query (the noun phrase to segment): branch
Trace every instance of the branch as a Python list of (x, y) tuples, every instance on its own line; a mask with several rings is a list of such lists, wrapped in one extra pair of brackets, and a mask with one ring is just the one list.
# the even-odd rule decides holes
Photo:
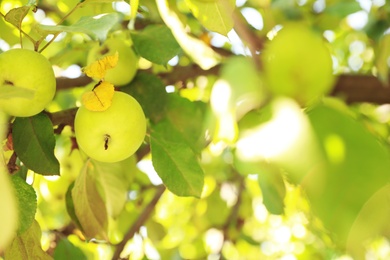
[(152, 200), (150, 202), (144, 209), (143, 211), (138, 218), (130, 228), (125, 235), (122, 241), (117, 245), (113, 256), (112, 259), (113, 260), (121, 259), (120, 255), (128, 241), (131, 239), (140, 228), (149, 218), (155, 207), (165, 190), (165, 186), (161, 185), (158, 189)]
[(331, 94), (333, 96), (339, 97), (343, 99), (348, 103), (367, 102), (378, 104), (383, 104), (390, 103), (390, 83), (385, 85), (377, 78), (373, 76), (363, 75), (340, 75)]
[(242, 194), (245, 188), (245, 178), (240, 176), (239, 182), (238, 184), (237, 199), (231, 211), (222, 228), (223, 236), (224, 234), (224, 239), (225, 241), (232, 238), (229, 237), (229, 229), (232, 225), (236, 226), (239, 224), (238, 221), (238, 215), (239, 211), (242, 201)]
[(77, 78), (72, 78), (60, 77), (56, 78), (56, 82), (57, 90), (61, 90), (68, 89), (76, 87), (83, 87), (92, 82), (92, 79), (86, 76), (87, 75), (83, 75)]
[(52, 122), (53, 125), (55, 126), (64, 125), (68, 125), (73, 126), (74, 120), (74, 118), (78, 109), (76, 106), (75, 108), (71, 108), (69, 109), (56, 112), (52, 113), (47, 113), (47, 114)]

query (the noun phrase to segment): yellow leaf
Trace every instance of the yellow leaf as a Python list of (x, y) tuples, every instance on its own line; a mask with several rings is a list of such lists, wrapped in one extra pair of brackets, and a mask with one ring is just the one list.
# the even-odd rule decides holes
[(117, 64), (119, 56), (117, 51), (116, 53), (112, 55), (108, 55), (92, 63), (83, 69), (83, 72), (88, 76), (92, 78), (104, 79), (107, 70), (114, 68)]
[(114, 85), (108, 82), (103, 81), (97, 84), (92, 91), (89, 91), (83, 94), (82, 99), (82, 103), (88, 110), (93, 111), (104, 111), (110, 107), (111, 105), (115, 89), (114, 90)]

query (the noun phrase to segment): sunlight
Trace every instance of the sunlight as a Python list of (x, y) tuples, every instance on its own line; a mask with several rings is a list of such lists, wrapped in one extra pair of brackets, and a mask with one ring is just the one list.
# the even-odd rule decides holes
[(327, 136), (325, 140), (324, 141), (324, 147), (326, 151), (328, 157), (331, 163), (338, 164), (343, 162), (345, 158), (346, 154), (344, 141), (342, 140), (340, 136), (333, 134), (328, 136)]
[(302, 126), (303, 120), (299, 112), (290, 102), (285, 100), (275, 104), (273, 118), (268, 122), (252, 130), (237, 142), (237, 150), (239, 151), (240, 157), (251, 160), (259, 158), (268, 159), (278, 156), (285, 152), (295, 144), (296, 144), (302, 133)]

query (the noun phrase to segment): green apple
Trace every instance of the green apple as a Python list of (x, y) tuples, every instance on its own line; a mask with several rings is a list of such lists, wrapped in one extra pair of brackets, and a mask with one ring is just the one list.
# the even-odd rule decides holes
[(131, 96), (123, 92), (115, 91), (111, 105), (106, 111), (91, 111), (82, 106), (78, 110), (75, 117), (74, 127), (77, 142), (80, 148), (91, 158), (102, 162), (115, 162), (123, 160), (133, 155), (143, 142), (146, 132), (146, 121), (144, 113), (139, 103)]
[(138, 67), (138, 58), (133, 50), (130, 45), (126, 44), (124, 40), (115, 38), (111, 38), (106, 40), (103, 45), (93, 47), (89, 53), (87, 60), (88, 64), (90, 64), (97, 60), (102, 58), (108, 55), (114, 55), (117, 51), (119, 56), (117, 65), (114, 68), (107, 70), (104, 80), (109, 82), (117, 86), (122, 86), (128, 84), (134, 77), (137, 71)]
[(320, 96), (327, 93), (332, 87), (334, 80), (331, 55), (321, 35), (316, 33), (302, 23), (292, 23), (286, 25), (280, 30), (272, 41), (268, 42), (262, 56), (267, 87), (272, 94), (286, 96), (293, 98), (303, 105), (310, 103)]
[[(12, 49), (0, 54), (0, 93), (10, 93), (12, 96), (0, 98), (0, 109), (12, 116), (23, 117), (28, 117), (39, 113), (51, 102), (55, 94), (56, 88), (56, 81), (53, 69), (49, 61), (42, 55), (34, 51), (25, 49)], [(13, 88), (16, 92), (11, 92)]]

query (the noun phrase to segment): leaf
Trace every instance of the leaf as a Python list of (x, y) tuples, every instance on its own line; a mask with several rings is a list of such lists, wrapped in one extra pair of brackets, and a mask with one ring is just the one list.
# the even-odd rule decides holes
[(169, 28), (163, 25), (149, 25), (143, 30), (139, 33), (132, 34), (132, 39), (136, 50), (141, 56), (150, 61), (157, 64), (165, 65), (171, 59), (180, 53), (181, 49), (180, 45), (177, 42)]
[(187, 31), (187, 27), (183, 24), (176, 13), (172, 10), (170, 8), (167, 0), (156, 0), (157, 6), (159, 12), (161, 17), (165, 23), (171, 30), (172, 33), (181, 47), (190, 58), (203, 69), (207, 70), (213, 67), (219, 63), (222, 57), (216, 53), (211, 47), (206, 44), (203, 40), (190, 36)]
[(205, 129), (204, 125), (200, 122), (204, 121), (206, 110), (206, 104), (202, 102), (198, 101), (193, 102), (174, 93), (168, 96), (167, 112), (166, 116), (171, 123), (180, 133), (182, 137), (186, 140), (188, 144), (193, 150), (195, 154), (199, 154), (205, 145)]
[(16, 192), (16, 197), (18, 201), (19, 218), (19, 222), (18, 235), (24, 233), (31, 225), (34, 221), (37, 208), (37, 198), (36, 193), (33, 187), (25, 182), (25, 181), (18, 176), (12, 176), (11, 180), (13, 185)]
[(153, 126), (151, 136), (151, 146), (153, 166), (165, 185), (170, 191), (179, 196), (191, 196), (200, 197), (203, 188), (204, 178), (204, 174), (194, 153), (190, 146), (187, 143), (180, 132), (168, 121), (160, 121), (157, 125)]
[(27, 231), (21, 235), (16, 237), (13, 241), (11, 245), (5, 251), (5, 259), (19, 259), (34, 260), (32, 259), (49, 260), (53, 258), (43, 250), (41, 246), (41, 230), (39, 225), (37, 221), (34, 221)]
[(15, 27), (20, 28), (23, 20), (29, 11), (31, 7), (32, 6), (22, 6), (20, 7), (14, 8), (9, 11), (5, 16), (5, 20), (10, 23), (14, 25)]
[(95, 61), (83, 69), (83, 72), (89, 77), (93, 78), (97, 78), (103, 80), (107, 70), (114, 68), (117, 64), (118, 63), (119, 55), (116, 51), (114, 55), (107, 55), (100, 59)]
[(88, 260), (87, 256), (83, 253), (83, 251), (74, 245), (67, 239), (63, 238), (58, 243), (55, 249), (54, 254), (53, 256), (55, 260), (66, 260), (71, 259), (84, 260)]
[(131, 178), (127, 175), (134, 175), (136, 171), (136, 164), (135, 157), (131, 157), (125, 160), (115, 163), (106, 163), (95, 161), (90, 161), (93, 166), (93, 174), (96, 178), (97, 184), (101, 189), (102, 193), (102, 197), (104, 198), (106, 207), (107, 209), (108, 215), (115, 218), (120, 214), (124, 207), (127, 200), (127, 195), (130, 184), (130, 180)]
[(12, 126), (13, 143), (15, 151), (21, 161), (30, 169), (39, 174), (46, 175), (60, 175), (60, 168), (59, 163), (54, 154), (55, 140), (53, 129), (53, 125), (47, 115), (41, 113), (31, 117), (16, 118)]
[(135, 19), (138, 11), (139, 4), (139, 0), (129, 0), (130, 8), (131, 6), (130, 18), (131, 20)]
[(221, 34), (226, 36), (233, 27), (234, 23), (233, 18), (233, 13), (235, 6), (235, 0), (220, 0), (212, 1), (190, 0), (185, 0), (188, 6), (193, 14), (199, 21), (204, 27), (211, 31), (217, 32)]
[(82, 96), (82, 103), (88, 110), (93, 111), (104, 111), (110, 107), (111, 105), (115, 90), (114, 85), (108, 82), (103, 81), (98, 83), (99, 84), (95, 86), (92, 91), (85, 92)]
[(106, 239), (108, 220), (107, 212), (104, 200), (101, 196), (96, 185), (96, 178), (93, 173), (93, 164), (89, 161), (87, 161), (83, 169), (75, 181), (74, 187), (72, 191), (72, 198), (77, 219), (78, 219), (87, 238), (102, 238)]
[(97, 16), (91, 16), (81, 17), (75, 24), (68, 26), (59, 25), (55, 26), (47, 25), (39, 25), (38, 28), (48, 33), (69, 32), (84, 33), (90, 35), (93, 39), (101, 41), (105, 40), (108, 33), (113, 27), (119, 23), (121, 18), (119, 13), (111, 13), (107, 14), (101, 14)]
[(17, 97), (20, 98), (32, 99), (33, 98), (35, 94), (35, 90), (25, 88), (21, 87), (7, 85), (3, 85), (1, 86), (0, 87), (1, 91), (0, 95), (0, 99), (8, 99)]
[[(351, 227), (365, 203), (390, 180), (390, 158), (388, 150), (384, 147), (359, 123), (349, 116), (337, 110), (320, 104), (312, 110), (308, 115), (312, 126), (325, 155), (325, 160), (319, 163), (302, 181), (313, 210), (323, 222), (326, 228), (335, 234), (340, 242), (344, 243), (348, 237)], [(365, 223), (368, 227), (371, 223)]]
[[(9, 245), (14, 237), (18, 228), (18, 214), (17, 201), (14, 188), (9, 178), (9, 174), (6, 169), (4, 161), (3, 156), (0, 156), (0, 208), (4, 209), (0, 215), (0, 249), (3, 249)], [(0, 112), (0, 137), (4, 136), (3, 130), (7, 128), (2, 128), (3, 120), (5, 118), (4, 114)]]
[(144, 72), (139, 72), (128, 87), (127, 86), (121, 87), (121, 90), (129, 94), (135, 98), (140, 103), (147, 118), (151, 119), (152, 122), (155, 123), (162, 119), (165, 114), (168, 94), (165, 91), (163, 82), (157, 77), (153, 74), (151, 74)]
[(284, 198), (286, 194), (286, 190), (283, 178), (279, 169), (274, 166), (269, 164), (263, 163), (261, 168), (261, 172), (258, 173), (258, 180), (262, 193), (263, 198), (263, 202), (267, 209), (271, 214), (275, 214), (279, 215), (284, 213)]
[(69, 186), (65, 196), (66, 208), (68, 214), (80, 230), (83, 231), (80, 222), (77, 217), (75, 211), (74, 201), (72, 197), (72, 191), (74, 187), (74, 183), (76, 182), (72, 182)]
[(362, 9), (359, 3), (355, 1), (350, 1), (352, 0), (348, 1), (339, 1), (326, 7), (326, 9), (324, 11), (325, 13), (336, 16), (344, 18), (346, 16), (352, 13), (358, 12), (358, 11), (362, 10)]
[(389, 71), (389, 67), (388, 62), (390, 55), (390, 34), (387, 34), (383, 36), (383, 37), (379, 42), (377, 51), (376, 52), (376, 57), (375, 64), (378, 72), (378, 76), (381, 81), (386, 85), (388, 83)]

